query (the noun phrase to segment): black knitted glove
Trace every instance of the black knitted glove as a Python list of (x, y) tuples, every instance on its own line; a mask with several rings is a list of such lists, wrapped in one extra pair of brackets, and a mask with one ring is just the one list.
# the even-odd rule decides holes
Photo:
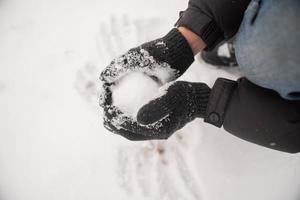
[(138, 122), (145, 125), (154, 123), (167, 116), (170, 120), (168, 125), (174, 126), (170, 124), (176, 124), (179, 130), (187, 123), (191, 121), (197, 117), (201, 118), (205, 118), (206, 108), (208, 103), (209, 95), (211, 90), (206, 84), (202, 83), (194, 83), (179, 81), (171, 85), (167, 90), (166, 94), (150, 102), (142, 107), (139, 111), (137, 117)]
[[(154, 123), (167, 116), (169, 120), (168, 127), (176, 127), (177, 130), (182, 128), (185, 124), (193, 120), (198, 117), (203, 118), (205, 117), (206, 109), (211, 89), (207, 85), (203, 83), (193, 83), (182, 81), (178, 81), (169, 87), (166, 94), (156, 99), (151, 101), (147, 104), (142, 107), (139, 111), (137, 117), (138, 122), (145, 125)], [(172, 133), (176, 130), (171, 130), (168, 132)]]
[(105, 114), (104, 124), (106, 128), (113, 132), (123, 136), (130, 140), (141, 140), (162, 139), (166, 139), (172, 135), (176, 131), (182, 128), (189, 122), (198, 117), (203, 118), (205, 115), (211, 89), (205, 83), (193, 83), (178, 81), (173, 84), (167, 89), (166, 94), (152, 101), (140, 109), (137, 116), (138, 122), (125, 115), (114, 106), (108, 106), (104, 108), (106, 115)]
[(189, 66), (193, 63), (194, 59), (193, 53), (188, 43), (181, 33), (176, 29), (172, 29), (167, 35), (162, 38), (143, 44), (137, 48), (133, 48), (123, 55), (113, 60), (109, 66), (105, 68), (101, 74), (100, 79), (105, 83), (113, 83), (126, 74), (132, 72), (142, 72), (158, 81), (159, 83), (164, 84), (167, 82), (174, 80), (183, 74)]

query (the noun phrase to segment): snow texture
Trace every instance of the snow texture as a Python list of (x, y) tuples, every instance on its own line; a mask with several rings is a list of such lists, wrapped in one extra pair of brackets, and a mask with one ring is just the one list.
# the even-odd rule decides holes
[[(189, 124), (166, 141), (131, 142), (110, 133), (103, 128), (98, 103), (100, 88), (99, 74), (110, 61), (130, 48), (164, 35), (171, 29), (178, 16), (178, 11), (186, 8), (188, 2), (184, 0), (151, 0), (106, 1), (102, 0), (30, 0), (26, 1), (14, 0), (5, 0), (0, 2), (0, 61), (1, 65), (0, 74), (0, 195), (0, 200), (97, 200), (102, 199), (127, 200), (197, 200), (300, 200), (300, 156), (274, 151), (245, 142), (225, 132), (197, 120)], [(217, 77), (225, 77), (235, 79), (239, 76), (239, 70), (216, 68), (206, 64), (198, 58), (195, 62), (180, 79), (190, 81), (202, 81), (211, 86)]]
[(109, 66), (104, 70), (103, 74), (104, 76), (100, 78), (107, 83), (112, 83), (121, 78), (129, 73), (136, 72), (134, 71), (144, 73), (151, 77), (157, 77), (161, 84), (164, 84), (175, 78), (178, 72), (170, 67), (168, 63), (162, 62), (164, 63), (159, 63), (150, 55), (148, 51), (144, 49), (140, 49), (138, 54), (136, 51), (130, 51), (123, 55), (113, 60)]
[(148, 76), (142, 73), (137, 72), (133, 72), (120, 79), (112, 89), (113, 104), (119, 108), (125, 113), (130, 115), (136, 117), (137, 113), (140, 108), (151, 100), (158, 91), (159, 86), (157, 82)]

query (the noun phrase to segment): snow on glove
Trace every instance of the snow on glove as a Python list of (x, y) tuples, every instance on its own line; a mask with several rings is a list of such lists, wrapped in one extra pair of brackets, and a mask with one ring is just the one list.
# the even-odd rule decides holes
[(172, 135), (176, 131), (182, 128), (189, 122), (193, 120), (197, 117), (204, 117), (210, 92), (211, 89), (204, 83), (193, 83), (178, 81), (171, 85), (167, 90), (166, 94), (154, 100), (147, 104), (139, 110), (136, 121), (125, 115), (117, 108), (113, 106), (108, 106), (104, 109), (106, 114), (104, 120), (104, 124), (106, 128), (115, 133), (121, 135), (130, 140), (141, 140), (162, 139), (166, 139)]
[(182, 34), (176, 29), (172, 29), (167, 35), (161, 38), (141, 45), (141, 46), (131, 49), (123, 55), (113, 60), (103, 71), (100, 76), (100, 80), (101, 80), (105, 83), (112, 83), (116, 81), (120, 78), (128, 73), (133, 72), (141, 72), (153, 77), (162, 84), (174, 80), (184, 73), (189, 66), (193, 63), (194, 59), (193, 53), (188, 43)]

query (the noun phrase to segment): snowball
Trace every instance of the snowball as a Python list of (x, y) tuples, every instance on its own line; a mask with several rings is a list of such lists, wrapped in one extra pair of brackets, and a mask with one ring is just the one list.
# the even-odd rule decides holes
[(125, 76), (120, 79), (112, 89), (113, 104), (126, 114), (127, 114), (133, 117), (136, 117), (138, 111), (142, 106), (146, 104), (155, 97), (155, 95), (158, 91), (160, 85), (150, 77), (143, 73), (139, 72), (132, 72)]

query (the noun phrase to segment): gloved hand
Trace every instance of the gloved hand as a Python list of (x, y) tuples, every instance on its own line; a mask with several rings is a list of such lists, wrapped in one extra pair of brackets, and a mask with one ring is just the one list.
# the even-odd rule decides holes
[(178, 30), (174, 28), (164, 37), (141, 45), (141, 46), (131, 49), (123, 55), (113, 60), (104, 70), (100, 75), (100, 79), (105, 83), (113, 83), (126, 74), (132, 72), (142, 72), (158, 81), (159, 83), (164, 84), (167, 82), (174, 80), (183, 74), (189, 66), (193, 63), (194, 59), (193, 53), (188, 43), (182, 34)]
[(133, 48), (123, 55), (112, 61), (110, 65), (101, 73), (100, 79), (103, 83), (104, 91), (100, 98), (100, 105), (104, 111), (104, 126), (111, 131), (132, 140), (165, 139), (175, 130), (177, 125), (174, 124), (174, 127), (170, 127), (166, 128), (170, 118), (165, 117), (152, 124), (147, 125), (143, 125), (139, 123), (131, 116), (126, 115), (118, 108), (113, 105), (111, 86), (115, 84), (120, 78), (128, 73), (135, 72), (141, 72), (151, 77), (161, 85), (163, 85), (177, 78), (184, 73), (194, 60), (193, 53), (188, 43), (181, 33), (176, 29), (172, 29), (165, 37), (143, 44), (137, 48)]
[(210, 92), (211, 90), (205, 83), (193, 83), (181, 81), (178, 81), (169, 86), (163, 96), (151, 101), (140, 109), (137, 116), (137, 121), (125, 115), (117, 108), (113, 106), (105, 106), (105, 114), (104, 124), (106, 128), (113, 132), (121, 135), (130, 140), (166, 139), (172, 135), (176, 131), (182, 128), (189, 122), (198, 117), (203, 118), (205, 115)]
[(152, 124), (167, 116), (169, 120), (168, 126), (172, 127), (176, 125), (178, 130), (183, 127), (187, 123), (197, 118), (205, 118), (206, 110), (211, 89), (207, 85), (203, 83), (194, 83), (182, 81), (177, 81), (168, 88), (166, 94), (158, 98), (151, 101), (147, 104), (142, 107), (139, 111), (137, 117), (138, 122), (145, 125)]

